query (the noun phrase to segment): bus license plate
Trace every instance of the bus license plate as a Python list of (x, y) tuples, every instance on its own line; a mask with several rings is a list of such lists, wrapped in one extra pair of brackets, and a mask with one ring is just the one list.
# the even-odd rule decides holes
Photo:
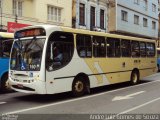
[(23, 88), (23, 85), (22, 84), (18, 84), (16, 85), (20, 88)]

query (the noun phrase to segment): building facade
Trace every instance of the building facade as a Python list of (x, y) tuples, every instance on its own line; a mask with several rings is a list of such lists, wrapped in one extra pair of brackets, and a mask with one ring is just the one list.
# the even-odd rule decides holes
[(109, 0), (73, 0), (73, 4), (72, 11), (73, 12), (72, 16), (72, 20), (73, 28), (77, 28), (90, 30), (94, 30), (98, 31), (107, 32), (108, 26), (108, 20), (107, 5), (107, 1)]
[(110, 4), (109, 9), (109, 32), (114, 33), (122, 34), (140, 37), (148, 38), (153, 39), (157, 39), (158, 37), (158, 0), (109, 0)]
[(158, 15), (159, 19), (158, 24), (159, 24), (158, 29), (158, 34), (157, 47), (160, 48), (160, 0), (158, 0), (159, 5), (158, 6)]
[(8, 22), (12, 22), (33, 25), (42, 24), (46, 24), (59, 25), (71, 27), (72, 25), (72, 0), (0, 0), (0, 21), (1, 31), (7, 31), (7, 27)]

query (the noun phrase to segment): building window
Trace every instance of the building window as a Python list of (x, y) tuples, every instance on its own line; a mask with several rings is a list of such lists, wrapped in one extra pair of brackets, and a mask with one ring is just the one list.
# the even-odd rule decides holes
[(106, 28), (104, 26), (104, 21), (105, 17), (104, 19), (105, 16), (104, 15), (105, 11), (101, 9), (100, 12), (100, 28), (102, 29)]
[(85, 25), (85, 4), (80, 3), (79, 12), (79, 24), (81, 25)]
[(127, 12), (122, 10), (121, 13), (121, 19), (124, 21), (128, 21), (128, 13)]
[(0, 0), (0, 8), (2, 8), (2, 0)]
[(156, 27), (156, 22), (154, 21), (152, 21), (152, 29), (154, 29), (155, 31)]
[(139, 24), (139, 16), (135, 15), (134, 16), (134, 24), (140, 25)]
[(134, 3), (138, 5), (139, 5), (140, 1), (138, 0), (134, 0)]
[(13, 1), (13, 15), (22, 16), (22, 1), (14, 0)]
[(148, 20), (145, 18), (143, 18), (143, 27), (147, 27), (148, 25)]
[(56, 22), (61, 22), (61, 11), (62, 9), (57, 7), (49, 6), (48, 7), (48, 20), (50, 20)]
[(156, 5), (154, 4), (152, 4), (152, 11), (155, 12), (156, 12)]
[(145, 10), (148, 10), (148, 1), (147, 0), (143, 0), (143, 6)]
[[(2, 0), (0, 0), (0, 14), (2, 15), (2, 11), (3, 13), (2, 9), (3, 10), (2, 6), (3, 8)], [(2, 17), (3, 16), (1, 16), (1, 17)]]
[(90, 19), (90, 26), (91, 30), (94, 30), (95, 26), (95, 7), (91, 6)]

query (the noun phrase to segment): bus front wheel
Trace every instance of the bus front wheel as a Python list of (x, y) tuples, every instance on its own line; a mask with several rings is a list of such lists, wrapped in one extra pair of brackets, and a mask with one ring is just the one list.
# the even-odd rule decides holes
[(8, 80), (8, 75), (6, 73), (1, 79), (1, 88), (0, 88), (2, 92), (5, 92), (10, 90), (10, 86)]
[(131, 74), (131, 78), (130, 83), (133, 85), (137, 84), (139, 81), (139, 72), (137, 70), (133, 70)]
[(84, 95), (87, 90), (87, 84), (84, 80), (83, 78), (79, 77), (75, 78), (75, 80), (73, 81), (72, 88), (72, 92), (73, 96), (78, 97), (82, 96), (83, 95)]

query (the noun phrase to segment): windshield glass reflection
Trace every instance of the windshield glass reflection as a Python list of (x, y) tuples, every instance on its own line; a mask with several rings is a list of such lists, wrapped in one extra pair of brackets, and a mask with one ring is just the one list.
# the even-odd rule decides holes
[(32, 39), (22, 40), (18, 40), (14, 42), (12, 51), (11, 55), (11, 59), (10, 68), (13, 70), (27, 71), (31, 70), (34, 71), (38, 71), (40, 70), (41, 62), (42, 53), (45, 40), (46, 39), (38, 39), (34, 38)]

